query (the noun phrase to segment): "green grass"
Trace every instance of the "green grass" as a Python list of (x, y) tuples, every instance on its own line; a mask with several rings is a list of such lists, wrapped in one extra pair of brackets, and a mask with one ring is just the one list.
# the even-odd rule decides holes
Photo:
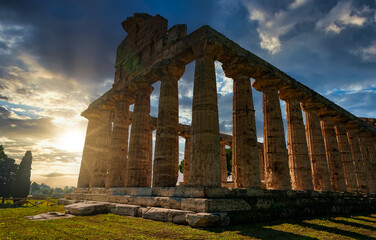
[(23, 217), (33, 215), (49, 211), (55, 211), (64, 212), (63, 206), (48, 206), (44, 205), (0, 209), (0, 239), (149, 239), (262, 239), (372, 239), (376, 239), (376, 214), (357, 216), (337, 217), (316, 219), (294, 220), (276, 221), (257, 224), (246, 224), (226, 227), (205, 229), (194, 229), (188, 226), (184, 226), (148, 220), (140, 218), (125, 217), (112, 214), (108, 214), (44, 221), (30, 221)]

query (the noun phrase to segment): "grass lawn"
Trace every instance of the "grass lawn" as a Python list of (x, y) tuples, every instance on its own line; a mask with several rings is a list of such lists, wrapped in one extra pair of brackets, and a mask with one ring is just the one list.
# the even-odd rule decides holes
[(55, 211), (64, 212), (63, 205), (48, 206), (44, 205), (20, 207), (21, 208), (0, 208), (0, 239), (149, 239), (262, 239), (356, 239), (376, 239), (376, 214), (367, 215), (299, 220), (287, 220), (256, 224), (248, 224), (225, 227), (205, 229), (194, 229), (188, 226), (184, 226), (148, 220), (140, 218), (125, 217), (112, 214), (108, 214), (44, 221), (30, 221), (23, 217), (50, 211)]

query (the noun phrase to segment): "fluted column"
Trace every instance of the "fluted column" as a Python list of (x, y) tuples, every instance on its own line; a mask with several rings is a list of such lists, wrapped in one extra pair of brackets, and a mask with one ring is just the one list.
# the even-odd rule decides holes
[(307, 100), (303, 102), (302, 107), (305, 117), (305, 123), (306, 135), (309, 157), (310, 157), (311, 165), (314, 190), (319, 191), (331, 191), (331, 187), (327, 161), (326, 156), (324, 142), (321, 129), (319, 116), (317, 111), (319, 108), (318, 104)]
[(220, 148), (219, 122), (218, 113), (217, 97), (216, 80), (214, 64), (214, 59), (206, 54), (202, 56), (196, 57), (193, 95), (192, 112), (191, 147), (190, 173), (189, 184), (193, 186), (221, 186)]
[(265, 183), (264, 185), (265, 179), (265, 170), (264, 153), (264, 148), (262, 143), (258, 143), (258, 148), (259, 166), (260, 176), (261, 188), (265, 188)]
[(108, 172), (106, 186), (107, 188), (116, 187), (123, 187), (126, 170), (126, 165), (128, 150), (128, 135), (130, 122), (129, 111), (129, 107), (132, 96), (128, 93), (117, 93), (112, 96), (115, 103), (115, 107), (113, 125), (113, 129), (111, 137), (110, 155), (110, 159)]
[(360, 147), (361, 155), (362, 157), (365, 170), (365, 175), (368, 186), (368, 189), (370, 193), (376, 193), (375, 189), (374, 176), (375, 173), (373, 171), (369, 152), (366, 138), (365, 133), (364, 131), (358, 131), (358, 139)]
[(289, 88), (284, 88), (280, 90), (280, 98), (286, 102), (286, 111), (287, 129), (288, 149), (289, 167), (291, 179), (292, 189), (295, 190), (313, 190), (312, 174), (308, 152), (305, 130), (303, 122), (302, 112), (299, 101), (303, 94), (293, 89)]
[(261, 90), (263, 93), (263, 131), (264, 143), (265, 165), (265, 181), (267, 189), (291, 189), (291, 185), (288, 162), (288, 155), (286, 147), (284, 131), (278, 93), (278, 89), (275, 85), (269, 84), (269, 80), (256, 80), (253, 85), (257, 90)]
[(90, 183), (93, 173), (93, 166), (97, 155), (96, 140), (98, 136), (99, 118), (99, 112), (89, 111), (91, 112), (85, 112), (81, 115), (88, 119), (88, 122), (86, 134), (84, 147), (83, 151), (81, 164), (79, 176), (77, 186), (79, 188), (85, 188), (89, 187)]
[(150, 109), (150, 95), (153, 89), (148, 83), (140, 83), (138, 85), (132, 118), (131, 134), (130, 138), (128, 159), (127, 164), (126, 171), (125, 186), (130, 187), (150, 187), (151, 183), (151, 174), (152, 166), (150, 160), (150, 115), (149, 117)]
[(363, 193), (367, 193), (368, 191), (368, 185), (365, 176), (365, 172), (364, 165), (360, 150), (359, 142), (357, 136), (357, 129), (358, 129), (357, 125), (351, 122), (350, 122), (346, 124), (347, 135), (351, 150), (355, 169), (355, 173), (357, 182), (357, 187), (359, 192)]
[(319, 110), (320, 121), (325, 146), (326, 154), (332, 189), (332, 191), (340, 192), (344, 192), (346, 189), (344, 173), (341, 162), (341, 158), (334, 128), (333, 118), (336, 114), (336, 112), (324, 108)]
[(220, 146), (220, 153), (221, 171), (221, 182), (227, 182), (227, 169), (226, 152), (226, 147), (225, 143), (221, 141)]
[(178, 178), (179, 152), (179, 139), (178, 135), (179, 117), (178, 90), (178, 81), (184, 72), (184, 68), (172, 68), (172, 67), (166, 71), (164, 76), (162, 76), (161, 81), (159, 101), (159, 108), (156, 137), (155, 154), (153, 169), (153, 186), (175, 186)]
[(93, 175), (90, 181), (90, 187), (106, 187), (106, 182), (108, 167), (110, 156), (109, 154), (110, 150), (111, 135), (112, 127), (112, 107), (109, 105), (100, 105), (100, 116), (98, 130), (98, 136), (96, 140), (97, 155), (94, 162)]
[(187, 184), (189, 183), (190, 167), (191, 148), (191, 140), (190, 135), (186, 134), (188, 135), (183, 136), (185, 139), (185, 143), (184, 160), (184, 164), (183, 177), (183, 181), (186, 185)]
[(344, 172), (344, 176), (346, 184), (346, 191), (349, 192), (356, 192), (357, 190), (357, 185), (354, 166), (350, 147), (348, 139), (346, 134), (346, 130), (344, 126), (338, 118), (336, 119), (335, 117), (334, 122), (335, 130), (340, 154), (341, 156), (341, 160)]
[(372, 170), (374, 174), (373, 173), (374, 179), (374, 184), (376, 184), (376, 173), (375, 175), (376, 169), (376, 135), (372, 133), (368, 132), (366, 135), (366, 139), (369, 152), (371, 165), (372, 168), (370, 169)]

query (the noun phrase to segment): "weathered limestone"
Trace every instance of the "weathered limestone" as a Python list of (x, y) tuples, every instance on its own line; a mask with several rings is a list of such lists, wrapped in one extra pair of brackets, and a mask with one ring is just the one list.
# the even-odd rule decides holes
[(128, 135), (130, 122), (129, 111), (129, 107), (133, 93), (127, 92), (125, 93), (119, 93), (113, 95), (113, 99), (115, 103), (115, 107), (113, 125), (113, 129), (111, 137), (110, 157), (108, 173), (107, 177), (107, 181), (106, 188), (117, 187), (124, 187), (124, 178), (126, 170), (126, 164), (128, 152)]
[(305, 125), (307, 142), (311, 165), (314, 190), (319, 191), (330, 191), (331, 189), (330, 179), (326, 157), (324, 142), (320, 125), (320, 122), (317, 110), (321, 107), (321, 105), (311, 101), (303, 101), (302, 106), (305, 116)]
[(221, 182), (227, 182), (227, 168), (226, 151), (226, 147), (225, 143), (221, 141), (220, 144), (220, 155), (221, 173)]
[(252, 92), (252, 88), (250, 82), (250, 78), (245, 74), (240, 74), (233, 76), (234, 83), (233, 84), (233, 139), (234, 143), (233, 156), (233, 180), (235, 183), (235, 187), (240, 188), (260, 188), (260, 174), (259, 169), (258, 146), (255, 122), (255, 115)]
[(178, 134), (179, 118), (178, 93), (178, 81), (184, 72), (184, 67), (171, 67), (162, 73), (161, 82), (159, 102), (158, 124), (157, 127), (155, 149), (155, 155), (153, 169), (153, 186), (175, 186), (178, 178), (179, 150), (179, 138)]
[(290, 88), (282, 88), (279, 94), (281, 99), (286, 102), (286, 108), (287, 130), (289, 166), (290, 171), (292, 190), (313, 190), (312, 174), (308, 152), (305, 130), (303, 122), (302, 112), (299, 101), (302, 97), (302, 93), (300, 93)]
[(221, 186), (220, 150), (220, 145), (219, 124), (217, 98), (216, 81), (214, 63), (214, 59), (208, 55), (204, 55), (196, 58), (193, 96), (192, 111), (191, 148), (190, 171), (189, 184), (193, 186)]
[(346, 127), (348, 140), (349, 142), (353, 160), (355, 171), (358, 191), (362, 193), (367, 193), (368, 191), (368, 186), (365, 175), (364, 163), (361, 155), (359, 143), (357, 136), (357, 132), (358, 126), (352, 122), (350, 122), (345, 125)]
[(334, 120), (336, 136), (338, 144), (340, 155), (341, 153), (341, 160), (344, 172), (344, 176), (346, 184), (346, 191), (349, 192), (356, 192), (357, 190), (357, 185), (354, 166), (350, 147), (346, 132), (345, 126), (344, 126), (340, 118), (335, 118)]
[(150, 95), (153, 89), (149, 84), (141, 83), (138, 86), (134, 107), (134, 111), (132, 117), (132, 121), (131, 134), (130, 138), (128, 159), (126, 167), (125, 186), (128, 187), (150, 187), (151, 183), (151, 171), (152, 166), (150, 160), (150, 127)]
[(328, 109), (320, 109), (319, 112), (321, 127), (325, 146), (326, 154), (330, 176), (332, 191), (340, 192), (344, 192), (346, 188), (344, 173), (341, 162), (341, 158), (339, 150), (336, 136), (334, 128), (333, 117), (336, 116), (336, 112), (332, 111)]
[(86, 134), (85, 143), (83, 151), (81, 164), (79, 176), (77, 186), (79, 188), (85, 188), (89, 187), (90, 183), (90, 179), (92, 178), (92, 172), (94, 163), (97, 156), (96, 139), (98, 136), (99, 116), (100, 118), (99, 112), (86, 111), (82, 115), (88, 119), (88, 124)]
[(90, 187), (105, 187), (107, 175), (108, 168), (109, 154), (111, 139), (112, 115), (111, 111), (112, 109), (111, 105), (101, 105), (100, 119), (98, 125), (98, 134), (96, 138), (96, 147), (98, 150), (94, 159), (93, 174), (90, 180)]
[(184, 166), (183, 177), (183, 181), (186, 185), (187, 184), (189, 183), (190, 167), (191, 148), (191, 139), (189, 134), (188, 134), (184, 136), (185, 140), (185, 144), (184, 159)]
[(367, 141), (366, 139), (365, 132), (363, 131), (358, 131), (358, 139), (362, 158), (364, 166), (365, 171), (365, 175), (368, 186), (368, 189), (370, 193), (376, 193), (374, 178), (374, 173), (370, 158)]
[(281, 112), (277, 84), (271, 82), (271, 81), (262, 79), (257, 81), (257, 78), (253, 85), (256, 89), (263, 92), (263, 123), (264, 145), (265, 167), (265, 181), (267, 189), (291, 189), (290, 177), (288, 163), (288, 155), (285, 142), (285, 138)]
[(376, 167), (376, 135), (373, 134), (369, 132), (366, 135), (366, 139), (369, 153), (370, 157), (371, 166), (372, 166), (371, 170), (374, 174), (374, 183), (376, 183), (376, 173), (375, 175)]

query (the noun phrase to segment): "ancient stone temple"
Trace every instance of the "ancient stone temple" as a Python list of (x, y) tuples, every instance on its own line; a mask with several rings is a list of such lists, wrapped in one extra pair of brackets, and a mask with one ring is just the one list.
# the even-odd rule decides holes
[[(159, 15), (135, 14), (121, 23), (127, 35), (117, 49), (115, 81), (111, 89), (91, 104), (81, 115), (89, 120), (78, 183), (76, 191), (66, 196), (66, 202), (79, 201), (95, 201), (106, 202), (107, 210), (116, 213), (200, 227), (274, 217), (306, 216), (376, 209), (376, 129), (365, 122), (227, 38), (207, 25), (187, 35), (187, 25), (176, 25), (168, 29), (167, 20)], [(215, 66), (214, 61), (220, 61), (226, 76), (233, 79), (233, 136), (220, 133), (219, 126)], [(178, 83), (185, 70), (185, 66), (195, 60), (191, 126), (179, 124)], [(262, 92), (263, 120), (263, 144), (257, 142), (254, 107), (252, 94), (254, 90)], [(150, 96), (153, 90), (152, 84), (161, 81), (160, 90), (158, 116), (150, 117)], [(178, 184), (179, 136), (185, 138), (184, 173), (183, 181)], [(226, 146), (232, 147), (232, 182), (227, 182)], [(285, 132), (282, 119), (282, 111), (286, 111), (287, 121), (287, 131)], [(155, 150), (152, 149), (152, 130), (156, 130)], [(281, 100), (286, 102), (286, 110), (280, 107)], [(255, 80), (251, 86), (251, 78)], [(133, 104), (133, 112), (129, 111)]]

